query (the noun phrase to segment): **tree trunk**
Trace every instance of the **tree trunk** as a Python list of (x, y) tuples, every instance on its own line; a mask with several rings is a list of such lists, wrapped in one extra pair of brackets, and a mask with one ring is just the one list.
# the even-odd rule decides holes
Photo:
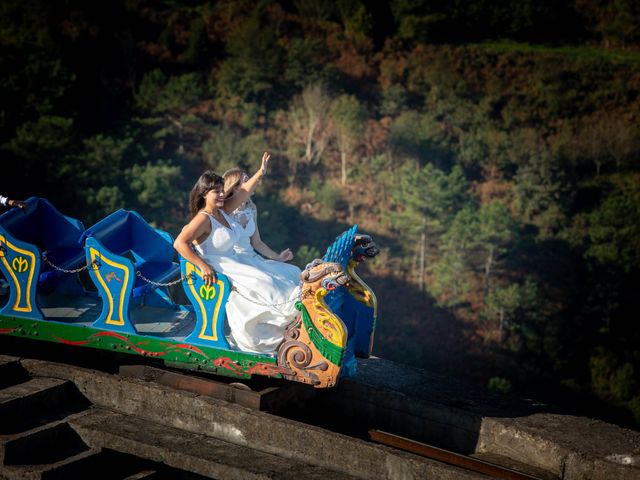
[(489, 290), (489, 284), (491, 272), (494, 261), (494, 248), (492, 245), (489, 249), (489, 254), (487, 258), (485, 263), (484, 274), (484, 294), (486, 298)]
[(420, 254), (419, 277), (419, 287), (421, 292), (423, 291), (424, 283), (425, 262), (426, 240), (426, 233), (423, 228), (421, 235), (420, 248)]
[(297, 169), (298, 165), (296, 160), (290, 162), (290, 172), (288, 176), (288, 180), (289, 186), (292, 186), (295, 182), (297, 173)]
[(346, 179), (347, 175), (346, 168), (347, 155), (345, 150), (341, 150), (340, 154), (341, 156), (341, 182), (343, 186), (346, 185)]
[(313, 143), (313, 139), (315, 131), (315, 122), (311, 121), (309, 123), (309, 128), (306, 141), (305, 150), (305, 162), (311, 163), (313, 159), (312, 147)]
[(499, 343), (502, 343), (504, 339), (504, 319), (505, 317), (504, 312), (504, 308), (500, 308), (499, 315)]

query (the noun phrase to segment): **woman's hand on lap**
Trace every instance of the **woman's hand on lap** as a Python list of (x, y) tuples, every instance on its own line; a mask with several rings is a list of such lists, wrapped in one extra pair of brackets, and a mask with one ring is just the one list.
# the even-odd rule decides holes
[(209, 265), (205, 263), (206, 267), (201, 267), (202, 276), (204, 283), (208, 286), (218, 281), (217, 280), (216, 273), (214, 269)]
[(280, 261), (285, 262), (292, 260), (294, 256), (290, 249), (287, 248), (286, 250), (282, 251), (276, 259), (276, 260)]

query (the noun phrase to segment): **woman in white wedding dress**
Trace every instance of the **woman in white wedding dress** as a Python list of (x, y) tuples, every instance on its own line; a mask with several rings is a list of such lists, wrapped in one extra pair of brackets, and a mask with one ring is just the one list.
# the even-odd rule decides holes
[[(297, 266), (285, 263), (293, 258), (293, 254), (289, 248), (278, 254), (265, 244), (260, 235), (257, 222), (257, 208), (252, 200), (249, 198), (230, 214), (234, 221), (238, 223), (238, 240), (233, 249), (246, 261), (258, 268), (269, 273), (275, 277), (290, 281), (295, 285), (299, 284), (301, 271)], [(249, 180), (249, 176), (240, 168), (233, 168), (224, 173), (224, 187), (227, 203), (241, 190), (242, 185)]]
[(191, 191), (190, 200), (191, 221), (184, 227), (174, 242), (174, 247), (186, 259), (200, 268), (206, 285), (216, 282), (215, 272), (226, 274), (234, 288), (227, 299), (226, 311), (231, 333), (231, 341), (239, 350), (272, 354), (284, 337), (285, 328), (296, 318), (295, 302), (299, 294), (299, 286), (288, 280), (259, 269), (244, 256), (237, 253), (233, 247), (238, 242), (240, 226), (229, 214), (247, 200), (266, 171), (269, 155), (264, 153), (261, 169), (241, 186), (232, 199), (225, 203), (223, 178), (210, 171), (203, 173)]

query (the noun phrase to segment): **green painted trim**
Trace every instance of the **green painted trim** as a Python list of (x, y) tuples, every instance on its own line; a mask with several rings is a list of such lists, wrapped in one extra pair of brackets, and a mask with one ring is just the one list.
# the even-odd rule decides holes
[(44, 320), (34, 320), (0, 315), (0, 335), (4, 335), (65, 344), (75, 347), (86, 347), (160, 359), (168, 365), (194, 370), (206, 371), (217, 374), (237, 378), (249, 378), (254, 374), (270, 376), (276, 378), (282, 378), (282, 371), (277, 365), (277, 358), (255, 355), (250, 353), (216, 348), (192, 345), (182, 342), (150, 336), (136, 335), (92, 328), (84, 326)]
[(302, 314), (302, 323), (309, 336), (309, 337), (314, 345), (325, 358), (337, 366), (341, 366), (344, 357), (345, 349), (334, 344), (328, 340), (315, 328), (308, 312), (303, 303), (298, 301), (295, 306)]

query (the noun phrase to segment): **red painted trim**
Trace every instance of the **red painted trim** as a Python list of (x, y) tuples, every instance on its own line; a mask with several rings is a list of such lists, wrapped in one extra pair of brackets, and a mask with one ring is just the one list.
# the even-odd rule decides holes
[(169, 352), (154, 352), (142, 349), (134, 345), (129, 339), (122, 335), (112, 332), (104, 331), (106, 332), (102, 332), (94, 334), (95, 337), (110, 336), (118, 339), (122, 341), (131, 347), (135, 351), (143, 355), (150, 356), (162, 356), (167, 354)]
[(172, 348), (179, 349), (185, 349), (193, 351), (199, 354), (208, 359), (210, 359), (211, 358), (207, 355), (200, 349), (194, 346), (187, 344), (180, 344), (176, 345), (172, 345)]
[(242, 367), (233, 362), (229, 357), (222, 357), (214, 360), (213, 363), (216, 367), (223, 368), (232, 372), (239, 374), (243, 373)]
[(264, 363), (257, 363), (251, 367), (247, 372), (249, 374), (258, 374), (268, 376), (274, 376), (280, 374), (284, 375), (288, 372), (282, 367), (276, 365)]
[(91, 342), (91, 340), (79, 341), (73, 341), (61, 338), (56, 336), (51, 336), (55, 339), (60, 342), (64, 344), (71, 345), (84, 345)]

